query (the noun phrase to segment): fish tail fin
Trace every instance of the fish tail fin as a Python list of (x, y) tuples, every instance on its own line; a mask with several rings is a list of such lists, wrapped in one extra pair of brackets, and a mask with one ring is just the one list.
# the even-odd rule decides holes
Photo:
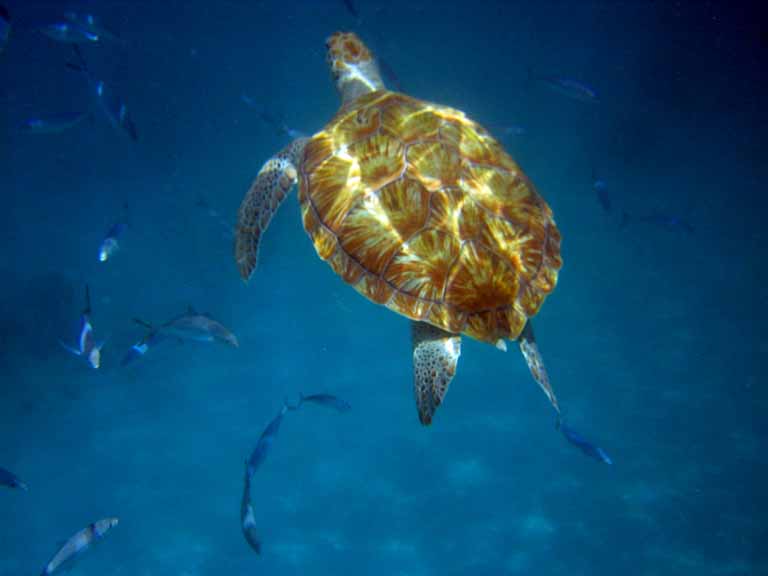
[(81, 354), (79, 350), (65, 343), (61, 340), (58, 340), (58, 341), (62, 348), (74, 355), (76, 356), (80, 356)]
[(107, 338), (94, 344), (93, 348), (88, 352), (87, 359), (90, 364), (94, 369), (98, 369), (101, 365), (101, 352), (108, 339)]
[(121, 366), (125, 367), (131, 364), (140, 358), (140, 357), (144, 355), (137, 350), (136, 346), (132, 346), (125, 354), (121, 360)]

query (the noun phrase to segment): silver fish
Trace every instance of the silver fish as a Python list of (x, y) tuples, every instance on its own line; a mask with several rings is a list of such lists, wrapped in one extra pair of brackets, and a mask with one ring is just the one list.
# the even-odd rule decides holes
[(261, 551), (261, 544), (258, 538), (255, 527), (255, 518), (250, 499), (250, 480), (264, 461), (279, 431), (284, 415), (289, 411), (297, 410), (300, 405), (291, 406), (285, 401), (279, 412), (262, 432), (256, 446), (249, 457), (245, 462), (245, 473), (244, 488), (241, 505), (241, 527), (246, 541), (258, 555)]
[(292, 128), (287, 125), (281, 115), (267, 111), (252, 98), (246, 94), (241, 94), (241, 101), (248, 106), (254, 109), (261, 120), (269, 125), (279, 133), (283, 134), (292, 140), (307, 136), (302, 132)]
[(597, 460), (609, 465), (614, 464), (609, 455), (600, 447), (587, 440), (573, 429), (568, 426), (558, 417), (556, 424), (556, 429), (559, 430), (570, 444), (580, 449), (586, 455)]
[(138, 135), (135, 124), (125, 104), (115, 90), (104, 82), (95, 78), (91, 72), (82, 54), (77, 45), (72, 45), (79, 62), (75, 63), (66, 63), (69, 68), (83, 73), (87, 78), (99, 107), (112, 125), (126, 132), (133, 141), (138, 141)]
[(188, 340), (202, 342), (212, 342), (216, 341), (223, 342), (234, 347), (240, 347), (237, 337), (221, 323), (206, 314), (197, 312), (190, 305), (187, 312), (168, 321), (156, 327), (144, 321), (136, 320), (140, 324), (163, 335), (175, 337), (181, 340)]
[(155, 348), (160, 343), (167, 340), (168, 337), (150, 328), (150, 331), (139, 341), (133, 345), (131, 347), (124, 356), (121, 362), (121, 366), (126, 366), (133, 363), (147, 354), (150, 350)]
[(0, 6), (0, 53), (3, 52), (9, 40), (11, 30), (10, 15), (6, 7), (1, 5)]
[(493, 123), (486, 125), (491, 131), (502, 136), (524, 136), (527, 132), (526, 128), (518, 124), (505, 124)]
[(256, 527), (255, 516), (250, 496), (250, 485), (251, 477), (248, 460), (245, 464), (245, 475), (243, 492), (241, 504), (241, 528), (246, 541), (257, 554), (261, 554), (261, 544), (256, 531)]
[(296, 409), (289, 407), (285, 402), (277, 416), (269, 423), (262, 433), (258, 441), (247, 462), (248, 475), (252, 476), (264, 461), (279, 431), (285, 413), (290, 409)]
[(349, 13), (351, 15), (356, 19), (359, 19), (359, 13), (356, 7), (352, 1), (353, 0), (343, 0), (343, 3), (345, 8)]
[(69, 22), (90, 34), (98, 37), (99, 41), (105, 41), (124, 45), (125, 41), (121, 38), (104, 27), (100, 22), (97, 17), (92, 14), (69, 11), (65, 11), (64, 16)]
[(119, 248), (119, 238), (127, 226), (123, 223), (115, 223), (108, 231), (101, 243), (99, 249), (99, 262), (106, 262)]
[(84, 358), (92, 368), (96, 369), (100, 368), (101, 352), (104, 342), (96, 342), (93, 335), (93, 327), (91, 321), (91, 308), (89, 287), (86, 284), (86, 304), (81, 314), (80, 328), (78, 338), (78, 342), (76, 347), (70, 346), (60, 341), (61, 346), (74, 355)]
[(529, 68), (529, 79), (540, 82), (557, 92), (567, 97), (578, 101), (595, 103), (599, 102), (598, 96), (594, 89), (587, 85), (574, 79), (561, 77), (550, 75), (542, 75), (536, 74)]
[(379, 58), (378, 62), (380, 70), (382, 74), (388, 85), (392, 86), (396, 92), (402, 92), (402, 86), (399, 78), (392, 67), (382, 58)]
[(304, 394), (300, 394), (299, 406), (306, 402), (313, 403), (331, 408), (341, 413), (349, 412), (351, 409), (351, 405), (346, 401), (334, 395), (322, 393), (314, 394), (305, 396)]
[(93, 44), (99, 42), (100, 36), (82, 28), (79, 26), (69, 22), (57, 22), (45, 25), (38, 28), (40, 32), (49, 38), (57, 42), (74, 45), (79, 44)]
[(98, 103), (112, 125), (125, 131), (133, 141), (137, 141), (138, 137), (137, 130), (125, 104), (117, 93), (109, 86), (102, 81), (92, 81)]
[(77, 115), (55, 116), (31, 118), (22, 123), (21, 132), (31, 135), (44, 135), (59, 134), (74, 128), (81, 124), (86, 119), (92, 115), (88, 112)]
[(184, 314), (171, 320), (160, 326), (160, 332), (183, 339), (207, 342), (220, 341), (235, 347), (239, 347), (239, 343), (237, 337), (228, 329), (219, 322), (208, 315), (197, 312), (191, 308)]
[(5, 486), (11, 488), (15, 488), (20, 489), (24, 491), (28, 491), (27, 485), (19, 479), (16, 475), (9, 471), (1, 467), (0, 468), (0, 485)]
[(77, 558), (91, 547), (93, 543), (102, 538), (105, 533), (118, 524), (118, 518), (111, 517), (94, 522), (78, 532), (68, 539), (60, 549), (47, 564), (43, 570), (40, 576), (46, 576), (54, 573), (58, 571), (65, 571), (69, 569)]

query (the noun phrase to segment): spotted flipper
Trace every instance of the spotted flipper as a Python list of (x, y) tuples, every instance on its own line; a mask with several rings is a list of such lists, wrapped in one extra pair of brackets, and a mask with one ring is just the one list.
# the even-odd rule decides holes
[(299, 177), (297, 171), (307, 139), (303, 138), (294, 141), (266, 162), (262, 167), (239, 207), (235, 238), (235, 258), (241, 278), (246, 281), (250, 278), (257, 264), (259, 242), (271, 219)]
[(415, 393), (419, 418), (423, 425), (429, 425), (437, 409), (441, 404), (456, 370), (457, 363), (460, 355), (461, 343), (460, 335), (450, 333), (426, 323), (413, 321), (411, 325), (413, 354)]
[(521, 351), (526, 361), (532, 376), (544, 392), (557, 413), (560, 414), (560, 410), (557, 399), (551, 386), (544, 364), (543, 359), (536, 343), (531, 322), (528, 321), (519, 337), (519, 343)]

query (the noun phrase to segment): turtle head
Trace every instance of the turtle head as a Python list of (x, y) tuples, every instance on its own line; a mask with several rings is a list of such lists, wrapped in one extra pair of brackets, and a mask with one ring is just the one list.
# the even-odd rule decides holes
[(362, 95), (385, 88), (376, 62), (371, 52), (356, 34), (351, 32), (336, 32), (326, 40), (327, 58), (337, 89), (342, 99), (343, 104), (347, 104)]

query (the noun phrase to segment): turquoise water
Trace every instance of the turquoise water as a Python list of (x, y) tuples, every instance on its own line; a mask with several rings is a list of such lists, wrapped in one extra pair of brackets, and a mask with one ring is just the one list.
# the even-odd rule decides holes
[[(1, 197), (0, 332), (0, 464), (29, 484), (29, 493), (0, 488), (0, 576), (39, 573), (64, 539), (96, 519), (117, 515), (121, 523), (74, 567), (73, 574), (158, 575), (268, 574), (475, 575), (551, 574), (706, 575), (768, 574), (765, 540), (766, 427), (761, 365), (768, 343), (757, 323), (764, 318), (763, 222), (765, 94), (757, 66), (766, 59), (755, 13), (709, 5), (555, 3), (529, 6), (487, 2), (370, 3), (358, 0), (356, 18), (342, 2), (120, 3), (7, 2), (14, 29), (0, 60)], [(324, 38), (337, 29), (354, 29), (394, 71), (408, 94), (460, 108), (497, 134), (551, 206), (562, 235), (563, 266), (557, 288), (536, 318), (537, 339), (568, 422), (611, 454), (613, 467), (588, 459), (556, 432), (552, 412), (513, 345), (507, 353), (465, 338), (458, 372), (431, 428), (420, 426), (414, 405), (408, 321), (363, 299), (318, 259), (302, 227), (295, 193), (281, 208), (264, 238), (257, 272), (247, 287), (239, 280), (232, 256), (231, 228), (241, 199), (262, 163), (289, 140), (240, 99), (243, 93), (294, 128), (311, 134), (330, 118), (339, 105), (324, 59)], [(38, 33), (36, 26), (62, 20), (67, 7), (93, 13), (125, 41), (81, 46), (90, 70), (123, 98), (137, 126), (138, 142), (108, 123), (83, 75), (66, 68), (73, 50)], [(319, 391), (337, 394), (353, 406), (345, 415), (312, 406), (288, 414), (268, 458), (253, 480), (253, 503), (263, 551), (259, 558), (245, 543), (238, 523), (244, 461), (286, 398)], [(124, 352), (144, 334), (133, 317), (161, 323), (191, 306), (214, 316), (238, 335), (240, 348), (190, 342), (159, 347), (128, 368), (120, 365)], [(99, 371), (63, 351), (56, 340), (74, 341), (86, 283), (91, 289), (95, 336), (107, 339)], [(58, 135), (29, 135), (17, 129), (30, 117), (90, 112), (93, 117)], [(550, 88), (543, 75), (578, 80), (597, 92), (598, 102), (585, 102)], [(98, 262), (98, 246), (111, 224), (126, 220), (120, 250), (106, 263)], [(611, 210), (604, 209), (593, 188), (593, 172), (605, 181)]]

